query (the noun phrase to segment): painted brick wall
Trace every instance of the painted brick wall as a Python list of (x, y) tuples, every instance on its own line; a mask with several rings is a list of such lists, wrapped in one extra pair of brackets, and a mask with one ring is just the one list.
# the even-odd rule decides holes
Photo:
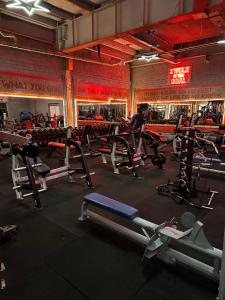
[[(187, 87), (195, 86), (208, 85), (214, 85), (225, 84), (225, 55), (223, 54), (211, 57), (208, 63), (206, 62), (204, 58), (188, 60), (186, 62), (182, 62), (182, 66), (185, 65), (192, 65), (192, 74), (190, 83), (187, 84)], [(134, 87), (137, 89), (146, 89), (163, 88), (172, 87), (168, 83), (168, 69), (171, 67), (177, 67), (180, 65), (172, 65), (168, 63), (164, 63), (162, 64), (158, 64), (146, 67), (138, 68), (133, 68)]]
[(75, 65), (75, 69), (74, 76), (75, 80), (101, 85), (110, 86), (119, 88), (128, 89), (130, 88), (130, 74), (129, 67), (127, 66), (110, 67), (94, 64), (82, 62), (76, 62)]
[(63, 114), (63, 102), (61, 101), (53, 100), (33, 99), (13, 98), (8, 98), (7, 102), (7, 106), (9, 117), (10, 118), (20, 119), (20, 112), (25, 111), (26, 111), (30, 112), (34, 114), (35, 112), (42, 113), (45, 117), (48, 112), (49, 109), (48, 104), (52, 103), (57, 104), (59, 104), (60, 108), (60, 113)]
[(46, 77), (63, 78), (64, 73), (65, 69), (65, 60), (60, 58), (54, 57), (49, 56), (36, 53), (26, 52), (18, 50), (8, 48), (0, 47), (0, 71), (14, 72), (16, 73), (33, 75)]

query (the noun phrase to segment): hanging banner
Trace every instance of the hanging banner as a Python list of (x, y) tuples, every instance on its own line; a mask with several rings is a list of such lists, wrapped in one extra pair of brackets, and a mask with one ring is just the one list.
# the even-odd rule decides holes
[(135, 98), (136, 102), (152, 102), (157, 101), (161, 102), (165, 101), (169, 102), (171, 101), (202, 100), (225, 99), (225, 85), (221, 86), (213, 86), (199, 87), (171, 88), (153, 89), (135, 90)]

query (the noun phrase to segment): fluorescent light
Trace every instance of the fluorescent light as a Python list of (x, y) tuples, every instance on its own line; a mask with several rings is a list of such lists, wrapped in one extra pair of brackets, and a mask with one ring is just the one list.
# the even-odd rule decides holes
[(217, 41), (218, 44), (225, 44), (225, 39)]

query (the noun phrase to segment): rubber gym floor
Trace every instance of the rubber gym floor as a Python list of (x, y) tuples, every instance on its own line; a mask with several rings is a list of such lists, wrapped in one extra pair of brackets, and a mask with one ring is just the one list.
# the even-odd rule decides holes
[[(48, 191), (40, 195), (44, 207), (43, 211), (34, 211), (32, 199), (26, 199), (22, 204), (17, 201), (11, 187), (10, 166), (10, 160), (6, 159), (0, 163), (0, 219), (2, 224), (16, 224), (20, 227), (18, 233), (12, 240), (0, 242), (0, 254), (6, 268), (4, 272), (7, 288), (0, 291), (0, 299), (21, 300), (83, 300), (87, 299), (96, 300), (127, 299), (140, 300), (154, 299), (159, 300), (211, 300), (216, 299), (218, 285), (187, 268), (179, 266), (168, 266), (155, 259), (148, 261), (142, 259), (144, 250), (132, 242), (110, 231), (91, 222), (80, 223), (78, 219), (83, 196), (90, 193), (90, 189), (80, 179), (75, 183), (67, 183), (66, 178), (61, 179), (50, 183)], [(178, 164), (170, 159), (170, 154), (167, 152), (168, 160), (163, 171), (149, 164), (138, 171), (142, 179), (136, 179), (125, 169), (121, 175), (113, 175), (111, 165), (102, 165), (100, 158), (93, 158), (88, 160), (90, 170), (97, 172), (92, 178), (95, 187), (95, 191), (140, 209), (138, 215), (158, 224), (175, 216), (179, 221), (179, 216), (186, 211), (192, 211), (205, 225), (205, 231), (210, 242), (216, 247), (222, 248), (223, 231), (225, 226), (225, 193), (223, 177), (201, 177), (201, 185), (205, 190), (209, 187), (221, 193), (214, 198), (214, 211), (204, 210), (177, 204), (171, 199), (157, 194), (156, 185), (166, 183), (169, 178), (174, 179), (178, 169)], [(57, 165), (56, 155), (48, 163)], [(208, 195), (203, 193), (202, 200), (207, 199)], [(117, 217), (112, 215), (112, 219), (121, 220)]]

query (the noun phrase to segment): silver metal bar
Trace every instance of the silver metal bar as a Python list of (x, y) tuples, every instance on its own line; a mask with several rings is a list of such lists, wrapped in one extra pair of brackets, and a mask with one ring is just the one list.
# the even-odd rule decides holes
[(219, 274), (215, 272), (214, 267), (213, 267), (198, 260), (194, 258), (180, 252), (171, 248), (168, 248), (164, 251), (163, 251), (156, 256), (161, 260), (167, 262), (165, 263), (171, 262), (172, 264), (175, 263), (179, 263), (195, 270), (210, 278), (216, 280), (217, 282), (219, 278)]
[(48, 181), (63, 177), (68, 176), (69, 176), (68, 170), (67, 172), (64, 172), (57, 174), (52, 175), (45, 177), (45, 181)]
[[(207, 255), (212, 256), (212, 257), (221, 259), (223, 254), (222, 250), (212, 247), (213, 248), (208, 248), (204, 249), (188, 239), (189, 235), (185, 236), (181, 238), (177, 239), (173, 239), (177, 241), (176, 242), (189, 247)], [(133, 219), (133, 221), (134, 223), (141, 227), (146, 228), (154, 232), (158, 227), (159, 225), (156, 224), (148, 221), (144, 219), (137, 217)], [(160, 233), (163, 235), (170, 237), (170, 232), (165, 232), (166, 228), (163, 228), (159, 230), (159, 234)], [(175, 234), (176, 237), (176, 231), (178, 236), (180, 235), (180, 231), (173, 230), (173, 232), (171, 232)]]
[(88, 214), (86, 215), (96, 223), (105, 227), (109, 228), (109, 229), (119, 233), (119, 234), (124, 235), (131, 240), (132, 240), (143, 246), (147, 246), (148, 242), (148, 240), (145, 236), (127, 228), (117, 223), (91, 211), (92, 210), (87, 209), (86, 213)]
[[(76, 156), (71, 157), (75, 159), (76, 158), (80, 158), (82, 156), (80, 155), (74, 155)], [(84, 153), (83, 156), (90, 156), (92, 154), (90, 153)]]
[(221, 170), (218, 170), (209, 168), (205, 168), (201, 167), (193, 166), (193, 169), (201, 171), (210, 172), (216, 174), (220, 174), (225, 175), (225, 171)]
[(48, 177), (54, 174), (59, 173), (66, 171), (68, 171), (68, 166), (63, 166), (65, 167), (61, 167), (53, 169), (52, 169), (47, 177)]
[(224, 236), (223, 249), (223, 253), (221, 265), (220, 277), (219, 290), (218, 300), (225, 300), (225, 233), (224, 231)]
[[(34, 194), (32, 193), (34, 192), (29, 192), (31, 193), (23, 194), (23, 198), (28, 197)], [(42, 192), (46, 191), (46, 189), (39, 189), (38, 191), (39, 193)]]
[(34, 192), (29, 192), (31, 193), (23, 194), (23, 198), (28, 197), (34, 194), (32, 193)]
[[(180, 252), (170, 248), (166, 248), (166, 249), (158, 254), (157, 257), (163, 261), (171, 263), (175, 263), (178, 262), (192, 268), (197, 271), (201, 272), (202, 274), (215, 280), (218, 280), (219, 277), (212, 266), (206, 264), (194, 258), (188, 256)], [(128, 239), (132, 240), (145, 247), (147, 246), (149, 241), (147, 237), (142, 235), (119, 224), (102, 216), (91, 211), (87, 209), (86, 213), (88, 217), (96, 223), (127, 237)], [(148, 222), (150, 223), (154, 226), (156, 225), (154, 223)], [(224, 300), (222, 297), (220, 300)]]
[[(26, 170), (26, 169), (25, 165), (24, 167), (20, 167), (13, 169), (13, 171), (18, 172), (19, 171)], [(34, 168), (35, 167), (42, 166), (42, 164), (40, 163), (36, 164), (33, 164), (32, 167)]]
[[(87, 177), (89, 175), (86, 174), (79, 177), (82, 178), (80, 179)], [(95, 172), (92, 172), (89, 174), (90, 176), (95, 175)]]

